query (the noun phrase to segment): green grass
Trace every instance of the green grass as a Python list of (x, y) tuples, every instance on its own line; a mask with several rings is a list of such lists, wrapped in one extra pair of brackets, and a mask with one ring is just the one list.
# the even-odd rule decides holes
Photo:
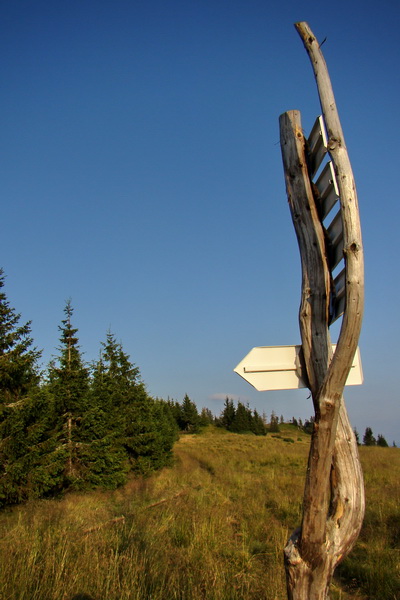
[[(5, 510), (0, 515), (0, 600), (141, 600), (282, 600), (286, 598), (282, 554), (288, 536), (301, 521), (301, 503), (307, 461), (309, 437), (303, 434), (300, 442), (296, 431), (284, 427), (280, 438), (232, 434), (209, 428), (201, 435), (184, 435), (175, 447), (176, 464), (147, 479), (132, 479), (125, 487), (113, 492), (68, 495), (62, 500), (42, 500)], [(400, 451), (396, 449), (361, 447), (367, 493), (367, 510), (364, 528), (356, 547), (340, 568), (332, 588), (332, 597), (336, 599), (400, 600), (399, 582), (400, 526)]]
[(400, 600), (400, 450), (396, 448), (360, 447), (360, 454), (364, 472), (367, 505), (363, 528), (356, 546), (338, 570), (338, 577), (350, 589), (357, 589), (363, 593), (365, 598), (376, 600)]

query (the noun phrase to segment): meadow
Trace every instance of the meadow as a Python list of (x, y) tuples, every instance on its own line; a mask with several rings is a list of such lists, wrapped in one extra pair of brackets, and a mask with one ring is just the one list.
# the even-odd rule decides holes
[[(175, 447), (175, 464), (147, 478), (132, 479), (124, 487), (112, 492), (71, 493), (60, 499), (31, 501), (24, 505), (3, 509), (0, 515), (0, 600), (285, 600), (286, 588), (282, 556), (287, 537), (301, 521), (301, 505), (309, 442), (309, 437), (288, 424), (278, 436), (260, 437), (230, 433), (210, 426), (199, 435), (182, 435)], [(367, 500), (366, 517), (361, 535), (353, 551), (338, 569), (331, 590), (332, 599), (355, 600), (400, 600), (400, 450), (396, 448), (360, 447), (360, 454), (364, 470)]]

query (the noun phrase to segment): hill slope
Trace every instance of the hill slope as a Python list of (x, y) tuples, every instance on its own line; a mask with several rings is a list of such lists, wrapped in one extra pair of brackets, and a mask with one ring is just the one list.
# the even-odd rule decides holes
[[(183, 435), (175, 447), (175, 465), (146, 479), (131, 479), (127, 485), (114, 492), (71, 494), (60, 500), (38, 501), (3, 511), (0, 515), (0, 563), (8, 576), (1, 578), (0, 597), (36, 600), (90, 600), (173, 600), (282, 600), (286, 599), (282, 552), (288, 536), (301, 522), (301, 503), (308, 451), (308, 437), (289, 426), (277, 437), (233, 434), (209, 427), (202, 435)], [(400, 598), (400, 584), (396, 578), (400, 549), (400, 451), (392, 448), (362, 448), (361, 455), (365, 471), (368, 504), (364, 530), (357, 546), (341, 568), (332, 590), (332, 598), (385, 600)]]

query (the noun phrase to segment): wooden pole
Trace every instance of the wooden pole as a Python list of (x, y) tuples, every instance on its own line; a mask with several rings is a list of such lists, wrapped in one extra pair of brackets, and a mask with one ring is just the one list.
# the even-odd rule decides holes
[(334, 166), (340, 197), (343, 228), (345, 264), (346, 272), (346, 308), (336, 351), (333, 359), (334, 364), (325, 383), (331, 390), (343, 388), (358, 344), (361, 328), (364, 304), (364, 270), (363, 251), (357, 194), (354, 178), (337, 109), (332, 87), (326, 64), (318, 42), (306, 22), (302, 22), (294, 24), (309, 55), (314, 71), (322, 110), (328, 134), (328, 150)]
[(326, 600), (329, 596), (329, 587), (335, 567), (350, 550), (359, 534), (364, 514), (364, 500), (363, 481), (355, 437), (350, 425), (342, 396), (343, 390), (357, 346), (361, 327), (363, 300), (363, 263), (361, 235), (355, 186), (325, 62), (319, 47), (307, 24), (301, 23), (295, 25), (305, 44), (311, 47), (315, 56), (318, 86), (324, 89), (320, 96), (324, 114), (328, 112), (329, 151), (338, 177), (343, 226), (346, 279), (346, 306), (336, 350), (333, 358), (328, 326), (331, 281), (324, 230), (319, 218), (308, 168), (308, 156), (299, 111), (290, 111), (280, 117), (281, 145), (288, 199), (300, 250), (302, 267), (302, 294), (299, 317), (304, 360), (315, 411), (315, 422), (310, 451), (304, 496), (302, 527), (291, 536), (285, 551), (288, 596), (289, 600)]

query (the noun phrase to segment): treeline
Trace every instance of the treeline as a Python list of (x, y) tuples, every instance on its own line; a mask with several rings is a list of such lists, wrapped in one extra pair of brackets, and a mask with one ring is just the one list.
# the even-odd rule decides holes
[(68, 489), (80, 490), (95, 487), (114, 488), (124, 483), (129, 472), (146, 473), (170, 463), (172, 448), (177, 436), (177, 426), (167, 403), (150, 397), (147, 393), (139, 371), (111, 332), (107, 333), (97, 361), (90, 365), (85, 364), (79, 347), (78, 330), (72, 325), (73, 309), (69, 301), (64, 310), (65, 317), (59, 326), (60, 342), (57, 356), (44, 372), (40, 373), (38, 364), (41, 354), (33, 345), (30, 322), (20, 325), (20, 317), (10, 305), (4, 292), (4, 274), (0, 269), (0, 506), (56, 494)]
[(214, 424), (234, 432), (252, 432), (257, 435), (266, 435), (266, 428), (259, 414), (239, 402), (235, 408), (232, 400), (227, 399), (220, 417), (215, 417), (206, 407), (199, 413), (194, 402), (186, 395), (181, 403), (169, 400), (154, 399), (148, 395), (138, 367), (134, 365), (113, 333), (108, 332), (101, 346), (98, 360), (87, 365), (80, 349), (78, 331), (73, 325), (73, 308), (69, 300), (65, 305), (64, 318), (58, 327), (60, 335), (58, 353), (43, 372), (38, 365), (42, 352), (35, 348), (31, 333), (31, 322), (20, 325), (21, 316), (11, 307), (4, 290), (4, 274), (0, 268), (0, 506), (21, 502), (28, 499), (53, 496), (68, 490), (83, 490), (98, 487), (113, 489), (125, 483), (130, 472), (145, 474), (171, 463), (173, 446), (179, 432), (196, 433), (209, 424)]
[(186, 433), (199, 433), (202, 427), (215, 423), (215, 419), (211, 411), (204, 407), (199, 414), (196, 404), (186, 394), (182, 402), (182, 403), (168, 399), (166, 403), (172, 415), (179, 430)]
[[(223, 409), (219, 417), (213, 415), (209, 408), (203, 408), (199, 414), (195, 403), (186, 394), (182, 403), (168, 399), (167, 404), (179, 430), (186, 433), (199, 433), (202, 428), (211, 424), (235, 433), (252, 433), (256, 435), (265, 435), (269, 433), (280, 433), (280, 427), (289, 424), (294, 426), (300, 432), (311, 435), (314, 428), (314, 416), (304, 420), (293, 417), (286, 422), (282, 414), (279, 418), (273, 410), (268, 420), (265, 414), (261, 415), (256, 411), (239, 401), (235, 404), (231, 398), (226, 397)], [(364, 434), (362, 444), (368, 446), (389, 447), (386, 439), (380, 434), (375, 438), (371, 428), (367, 427)], [(354, 428), (357, 444), (361, 446), (360, 436)], [(392, 446), (396, 447), (395, 441)]]
[(220, 416), (216, 421), (216, 425), (224, 428), (231, 432), (240, 433), (244, 433), (248, 432), (257, 435), (267, 435), (267, 428), (262, 417), (258, 413), (256, 410), (252, 410), (241, 402), (239, 401), (235, 407), (233, 400), (227, 397), (225, 401), (224, 408)]
[[(199, 414), (195, 403), (190, 398), (186, 394), (182, 403), (168, 399), (167, 404), (180, 431), (187, 433), (199, 433), (202, 428), (212, 424), (218, 427), (234, 433), (252, 433), (255, 435), (266, 435), (268, 432), (273, 433), (280, 433), (280, 425), (285, 425), (285, 421), (282, 414), (279, 418), (273, 410), (268, 420), (265, 414), (261, 416), (256, 409), (252, 409), (247, 405), (240, 401), (235, 404), (232, 398), (226, 397), (223, 408), (219, 416), (214, 416), (212, 412), (207, 408), (203, 408)], [(288, 422), (304, 433), (311, 434), (314, 426), (314, 418), (306, 419), (303, 424), (302, 419), (298, 419), (294, 418)]]
[[(358, 446), (359, 445), (372, 446), (388, 447), (389, 445), (385, 438), (382, 434), (378, 434), (376, 439), (371, 428), (367, 427), (363, 436), (362, 443), (360, 440), (360, 435), (355, 427), (354, 432)], [(296, 419), (293, 417), (291, 422), (295, 425), (300, 429), (306, 433), (312, 434), (314, 425), (314, 417), (311, 417), (303, 423), (301, 419)], [(396, 447), (394, 440), (392, 446)]]
[[(73, 308), (68, 300), (64, 310), (64, 318), (58, 328), (60, 332), (58, 354), (42, 373), (39, 367), (41, 351), (34, 347), (31, 335), (31, 322), (20, 325), (20, 316), (10, 305), (4, 292), (4, 274), (0, 268), (0, 507), (29, 499), (52, 496), (67, 490), (81, 490), (100, 487), (113, 489), (125, 483), (130, 472), (145, 474), (171, 463), (173, 446), (179, 432), (198, 433), (202, 427), (212, 424), (232, 432), (264, 435), (268, 432), (279, 432), (279, 425), (285, 421), (272, 412), (269, 424), (266, 418), (239, 401), (236, 405), (227, 396), (221, 415), (217, 418), (205, 407), (199, 413), (194, 402), (186, 395), (181, 403), (171, 400), (154, 399), (148, 395), (138, 367), (134, 365), (113, 333), (108, 332), (101, 346), (98, 360), (90, 364), (84, 362), (79, 344), (78, 331), (72, 324)], [(388, 446), (382, 435), (375, 439), (371, 429), (367, 428), (362, 442), (366, 445)], [(312, 433), (313, 419), (303, 421), (293, 418), (292, 423), (307, 433)]]
[[(363, 439), (363, 445), (368, 446), (373, 446), (388, 447), (388, 444), (385, 438), (382, 434), (378, 434), (377, 439), (373, 434), (371, 427), (367, 427), (364, 434)], [(359, 435), (356, 429), (354, 431), (356, 438), (358, 444), (360, 444)], [(397, 447), (394, 441), (393, 443), (393, 447)]]
[(224, 407), (219, 417), (214, 416), (208, 408), (203, 408), (199, 414), (195, 403), (186, 394), (182, 403), (175, 401), (168, 400), (167, 404), (180, 431), (188, 433), (199, 433), (202, 428), (211, 424), (235, 433), (252, 433), (256, 435), (266, 435), (268, 428), (264, 422), (263, 418), (258, 414), (256, 410), (253, 410), (239, 401), (235, 407), (235, 403), (228, 396), (225, 401)]

